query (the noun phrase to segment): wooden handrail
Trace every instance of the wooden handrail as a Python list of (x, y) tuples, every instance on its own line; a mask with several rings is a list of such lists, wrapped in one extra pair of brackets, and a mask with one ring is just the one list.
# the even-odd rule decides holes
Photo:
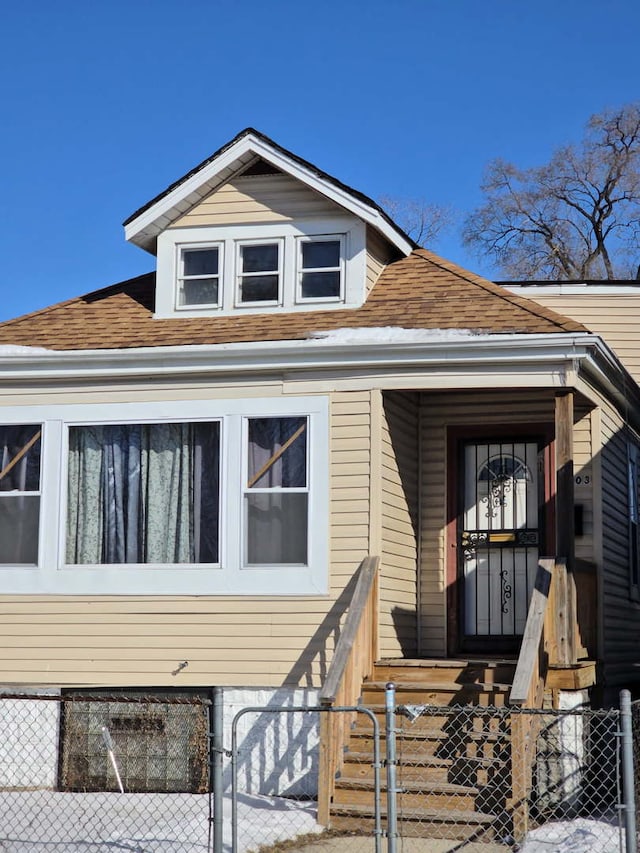
[(324, 704), (329, 703), (334, 703), (351, 655), (367, 602), (371, 594), (377, 574), (379, 558), (368, 556), (360, 563), (358, 579), (349, 608), (332, 660), (325, 682), (320, 692), (320, 702)]
[[(351, 601), (319, 699), (323, 707), (351, 707), (358, 704), (362, 682), (372, 674), (375, 661), (378, 655), (378, 577), (379, 557), (368, 556), (360, 564), (358, 577)], [(346, 713), (320, 713), (320, 750), (317, 821), (322, 825), (329, 826), (330, 805), (334, 790), (336, 774), (340, 771), (352, 721)]]

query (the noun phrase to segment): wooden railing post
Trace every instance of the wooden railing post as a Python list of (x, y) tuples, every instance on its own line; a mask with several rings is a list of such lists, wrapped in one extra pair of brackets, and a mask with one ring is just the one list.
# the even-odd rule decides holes
[[(567, 617), (577, 614), (576, 599), (576, 589), (573, 575), (575, 550), (575, 532), (574, 509), (575, 497), (574, 474), (574, 446), (573, 437), (574, 415), (574, 396), (571, 390), (565, 389), (555, 394), (555, 442), (556, 464), (556, 553), (562, 555), (565, 567), (563, 579), (558, 590), (560, 603)], [(577, 661), (574, 623), (567, 627), (559, 625), (563, 631), (563, 644), (561, 651), (564, 666), (574, 665)]]
[(557, 558), (552, 587), (552, 607), (550, 613), (550, 638), (549, 649), (551, 666), (570, 667), (576, 663), (574, 638), (576, 629), (577, 613), (575, 605), (575, 597), (571, 595), (571, 587), (567, 569), (566, 560)]

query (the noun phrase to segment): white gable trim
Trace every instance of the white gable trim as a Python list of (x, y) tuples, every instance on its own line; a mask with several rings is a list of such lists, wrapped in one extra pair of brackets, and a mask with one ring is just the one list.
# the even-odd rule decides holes
[(185, 180), (125, 226), (125, 235), (127, 240), (149, 250), (158, 234), (205, 196), (230, 179), (240, 169), (257, 156), (302, 182), (375, 228), (405, 255), (411, 254), (413, 247), (407, 238), (389, 223), (378, 210), (332, 182), (321, 177), (315, 171), (300, 164), (252, 134), (243, 137), (196, 173)]

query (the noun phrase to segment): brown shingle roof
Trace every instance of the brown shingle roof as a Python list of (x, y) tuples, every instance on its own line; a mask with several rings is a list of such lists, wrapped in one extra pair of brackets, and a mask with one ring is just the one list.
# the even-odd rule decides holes
[(587, 331), (584, 326), (522, 297), (518, 296), (421, 248), (384, 269), (364, 306), (356, 309), (224, 317), (153, 319), (155, 274), (147, 274), (0, 324), (0, 344), (38, 346), (56, 350), (77, 350), (303, 339), (311, 333), (338, 329), (391, 326), (431, 329), (440, 328), (471, 329), (486, 333), (550, 333)]

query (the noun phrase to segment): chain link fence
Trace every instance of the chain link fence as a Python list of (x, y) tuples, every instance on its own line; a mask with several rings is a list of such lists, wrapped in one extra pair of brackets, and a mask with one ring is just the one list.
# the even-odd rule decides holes
[[(378, 747), (382, 757), (381, 786), (374, 786), (376, 733), (364, 718), (352, 720), (348, 744), (333, 795), (328, 829), (315, 826), (306, 837), (296, 809), (314, 808), (314, 775), (305, 777), (306, 788), (296, 793), (290, 812), (278, 813), (278, 838), (289, 837), (294, 851), (345, 851), (378, 850), (440, 853), (444, 851), (495, 851), (518, 850), (522, 853), (614, 853), (635, 851), (635, 835), (627, 845), (624, 828), (626, 809), (623, 793), (621, 712), (617, 709), (593, 710), (587, 707), (530, 711), (514, 707), (397, 705), (391, 696), (389, 713), (376, 709), (381, 731)], [(264, 815), (249, 813), (238, 819), (234, 851), (268, 850), (273, 839), (266, 837)], [(282, 727), (292, 726), (291, 709), (270, 708), (264, 749), (278, 761), (278, 743), (283, 741)], [(231, 749), (240, 766), (244, 760), (240, 737)], [(640, 749), (640, 713), (635, 709), (635, 746)], [(253, 715), (264, 715), (266, 709), (253, 709), (240, 715), (253, 726)], [(240, 780), (234, 794), (241, 808), (247, 793)], [(313, 718), (316, 731), (318, 710), (297, 709)], [(382, 818), (379, 830), (375, 823), (376, 805)], [(271, 789), (275, 798), (286, 791)]]
[(328, 712), (320, 707), (247, 707), (235, 715), (231, 733), (214, 735), (212, 704), (205, 695), (62, 695), (0, 696), (0, 849), (3, 853), (125, 851), (137, 853), (240, 853), (291, 850), (323, 853), (481, 851), (635, 853), (635, 829), (625, 835), (640, 788), (640, 703), (628, 704), (628, 712), (577, 707), (530, 712), (511, 707), (398, 705), (391, 695), (386, 707), (331, 710), (342, 720), (349, 737), (333, 792), (328, 827), (317, 824), (321, 715)]
[(149, 853), (168, 853), (209, 851), (211, 813), (209, 745), (210, 725), (210, 701), (189, 695), (147, 696), (139, 695), (5, 695), (0, 698), (0, 850), (7, 853), (30, 853), (41, 848), (49, 853), (80, 853), (115, 849)]
[(481, 844), (499, 849), (516, 848), (525, 853), (548, 851), (593, 851), (597, 853), (617, 853), (622, 843), (619, 738), (619, 712), (584, 709), (528, 711), (510, 707), (468, 706), (457, 707), (401, 706), (396, 720), (397, 778), (397, 832), (400, 839), (415, 837), (452, 840), (455, 844), (437, 849), (472, 849)]

